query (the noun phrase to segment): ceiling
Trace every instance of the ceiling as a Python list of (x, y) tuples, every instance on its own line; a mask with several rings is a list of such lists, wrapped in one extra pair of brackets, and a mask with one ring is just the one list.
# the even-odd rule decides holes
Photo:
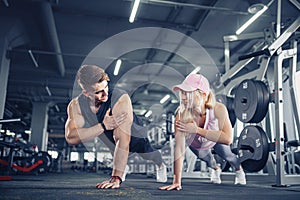
[[(152, 110), (152, 114), (149, 118), (145, 118), (147, 123), (161, 122), (163, 114), (169, 111), (174, 111), (178, 105), (177, 95), (171, 91), (171, 86), (180, 83), (184, 77), (197, 67), (201, 67), (200, 73), (205, 74), (213, 84), (216, 80), (216, 75), (225, 73), (224, 36), (233, 35), (240, 26), (252, 16), (247, 10), (249, 6), (249, 0), (142, 0), (134, 24), (128, 21), (133, 3), (131, 0), (71, 0), (0, 0), (0, 24), (2, 35), (7, 36), (8, 44), (6, 51), (6, 57), (10, 60), (4, 118), (22, 118), (22, 123), (11, 125), (7, 124), (2, 126), (17, 131), (22, 131), (30, 129), (33, 102), (44, 102), (49, 103), (49, 113), (48, 130), (50, 143), (64, 143), (64, 124), (67, 117), (66, 112), (67, 103), (78, 93), (75, 77), (78, 68), (83, 64), (96, 64), (104, 68), (110, 76), (112, 85), (126, 89), (131, 96), (134, 109), (137, 114), (144, 116), (146, 110)], [(273, 1), (266, 12), (244, 31), (244, 33), (260, 33), (267, 29), (275, 30), (277, 13), (277, 1)], [(250, 53), (254, 45), (265, 38), (236, 41), (230, 44), (230, 66), (234, 66), (240, 56)], [(299, 1), (283, 0), (281, 6), (281, 27), (283, 32), (299, 15)], [(118, 76), (113, 75), (116, 59), (122, 59), (122, 65)], [(258, 65), (253, 61), (239, 73), (247, 73)], [(159, 100), (167, 94), (172, 97), (161, 105)], [(270, 0), (262, 0), (267, 5)]]

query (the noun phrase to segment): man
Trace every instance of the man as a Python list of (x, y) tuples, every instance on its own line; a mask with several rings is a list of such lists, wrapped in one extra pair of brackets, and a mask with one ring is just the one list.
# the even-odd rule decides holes
[(122, 181), (122, 177), (128, 158), (129, 153), (137, 153), (146, 160), (151, 160), (156, 164), (157, 176), (157, 182), (167, 182), (166, 166), (163, 163), (161, 153), (152, 148), (148, 140), (142, 132), (144, 129), (138, 125), (138, 121), (133, 111), (129, 95), (125, 92), (119, 89), (109, 90), (109, 77), (100, 67), (93, 65), (82, 65), (77, 73), (77, 80), (83, 92), (77, 97), (71, 100), (68, 106), (68, 118), (65, 125), (65, 137), (68, 143), (72, 145), (91, 140), (96, 137), (100, 137), (103, 142), (109, 147), (113, 154), (113, 166), (112, 175), (110, 179), (96, 185), (98, 189), (111, 188), (119, 188)]

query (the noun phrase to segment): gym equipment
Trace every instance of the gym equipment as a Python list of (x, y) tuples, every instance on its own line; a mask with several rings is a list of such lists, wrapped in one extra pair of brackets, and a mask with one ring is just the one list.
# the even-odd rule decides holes
[[(275, 133), (275, 157), (276, 181), (275, 186), (284, 186), (294, 184), (299, 184), (300, 176), (298, 175), (287, 175), (285, 171), (286, 151), (286, 143), (284, 135), (283, 104), (283, 60), (291, 58), (291, 60), (289, 69), (290, 90), (293, 109), (294, 122), (298, 139), (300, 136), (300, 127), (299, 112), (300, 114), (299, 102), (296, 97), (295, 93), (295, 74), (297, 66), (297, 40), (292, 39), (290, 44), (291, 48), (282, 50), (282, 47), (300, 27), (300, 16), (288, 27), (281, 33), (280, 25), (281, 23), (281, 9), (281, 3), (278, 1), (277, 23), (278, 27), (276, 31), (276, 36), (272, 40), (268, 40), (268, 35), (264, 34), (238, 35), (224, 37), (226, 52), (225, 57), (226, 69), (227, 69), (225, 74), (219, 76), (220, 80), (216, 81), (216, 94), (220, 93), (225, 94), (231, 94), (232, 89), (242, 81), (246, 79), (253, 79), (261, 81), (265, 78), (266, 72), (272, 57), (275, 56), (274, 67), (274, 95), (275, 113), (269, 113), (274, 121), (274, 125), (271, 119), (269, 124)], [(240, 58), (240, 61), (234, 66), (230, 68), (229, 51), (229, 42), (231, 41), (247, 39), (245, 37), (252, 39), (264, 37), (267, 43), (261, 44), (257, 43), (254, 50), (249, 54)], [(239, 76), (235, 75), (254, 59), (254, 56), (260, 56), (260, 63), (257, 69)], [(260, 121), (251, 117), (236, 113), (238, 119), (242, 118), (242, 121), (248, 123), (258, 121)], [(246, 107), (245, 99), (240, 99), (239, 103), (244, 103)], [(290, 0), (295, 6), (299, 9), (295, 2)], [(251, 151), (245, 149), (242, 151)], [(260, 100), (260, 104), (264, 101)], [(254, 86), (258, 88), (257, 84)]]
[[(270, 148), (269, 146), (268, 139), (266, 134), (262, 128), (256, 125), (249, 125), (244, 128), (240, 135), (239, 140), (238, 138), (237, 152), (241, 163), (243, 168), (244, 169), (249, 172), (257, 172), (264, 168), (266, 164), (268, 159), (269, 151), (275, 148)], [(274, 144), (269, 144), (272, 145)]]
[[(275, 62), (275, 92), (276, 90), (275, 97), (275, 121), (276, 139), (275, 137), (276, 143), (276, 147), (275, 151), (276, 157), (276, 186), (282, 186), (294, 184), (299, 184), (300, 176), (298, 175), (286, 175), (285, 170), (285, 156), (284, 152), (285, 148), (284, 133), (283, 121), (284, 123), (283, 114), (284, 110), (283, 105), (283, 90), (282, 92), (283, 85), (282, 74), (283, 76), (282, 69), (282, 64), (285, 59), (292, 59), (289, 75), (290, 83), (291, 90), (290, 91), (292, 98), (291, 97), (293, 109), (293, 115), (295, 120), (294, 122), (296, 130), (298, 134), (298, 139), (300, 135), (300, 129), (299, 112), (300, 114), (299, 101), (295, 95), (295, 74), (297, 66), (297, 41), (295, 40), (292, 44), (292, 49), (284, 50), (276, 57)], [(299, 16), (298, 21), (297, 27), (300, 27), (300, 18)]]
[[(241, 163), (245, 171), (250, 172), (258, 172), (264, 168), (268, 160), (269, 152), (275, 152), (275, 142), (269, 144), (269, 140), (264, 130), (260, 126), (254, 125), (249, 125), (244, 128), (239, 137), (238, 142), (237, 149), (233, 150), (236, 154), (237, 153)], [(285, 142), (284, 153), (283, 151), (281, 155), (286, 156), (286, 165), (290, 164), (288, 163), (296, 164), (297, 159), (293, 152), (287, 149), (291, 147), (296, 147), (300, 146), (300, 140), (291, 140)], [(294, 166), (287, 166), (287, 173), (293, 171), (295, 172)]]
[(300, 141), (288, 141), (286, 144), (286, 149), (288, 150), (286, 154), (286, 164), (285, 169), (287, 174), (300, 174), (300, 152), (297, 148), (299, 145), (300, 147)]
[[(17, 119), (0, 119), (0, 124), (12, 122), (18, 122), (22, 120), (19, 118), (15, 118)], [(8, 181), (12, 179), (10, 175), (9, 174), (8, 172), (7, 175), (0, 175), (0, 181)], [(4, 156), (3, 155), (3, 151), (4, 147), (2, 146), (1, 145), (1, 140), (0, 143), (0, 148), (1, 152), (0, 157)], [(10, 163), (9, 163), (10, 165), (9, 166), (12, 164)]]
[[(2, 140), (0, 141), (0, 145), (2, 149), (4, 148), (8, 149), (8, 156), (1, 155), (0, 160), (0, 165), (2, 165), (6, 167), (8, 175), (9, 174), (13, 172), (22, 172), (27, 173), (31, 172), (36, 173), (44, 173), (49, 171), (51, 164), (52, 160), (50, 155), (46, 152), (41, 151), (37, 152), (36, 150), (36, 146), (29, 143), (26, 143), (16, 137), (12, 139), (8, 139), (8, 141)], [(15, 156), (17, 153), (25, 156)]]
[(39, 151), (39, 152), (32, 155), (31, 158), (31, 164), (34, 165), (35, 163), (39, 163), (41, 164), (37, 165), (35, 170), (39, 173), (44, 173), (48, 172), (51, 166), (52, 159), (50, 155), (47, 152), (43, 151)]
[(237, 118), (241, 121), (245, 123), (257, 123), (261, 121), (266, 115), (268, 111), (268, 107), (270, 99), (269, 90), (268, 88), (262, 81), (254, 80), (247, 79), (247, 80), (242, 81), (238, 86), (235, 93), (234, 104), (234, 111)]
[(168, 112), (166, 116), (166, 129), (167, 135), (174, 135), (175, 129), (174, 130), (175, 117), (173, 112)]

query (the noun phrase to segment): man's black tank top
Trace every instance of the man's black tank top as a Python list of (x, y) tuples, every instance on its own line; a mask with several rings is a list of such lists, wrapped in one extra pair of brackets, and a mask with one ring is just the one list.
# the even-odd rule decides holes
[[(114, 107), (114, 106), (119, 99), (122, 95), (127, 94), (125, 91), (116, 88), (113, 90), (109, 90), (108, 99), (107, 101), (102, 103), (99, 110), (98, 111), (95, 115), (90, 108), (89, 101), (89, 100), (85, 95), (81, 94), (78, 98), (79, 103), (81, 111), (82, 114), (85, 120), (85, 124), (84, 127), (90, 127), (95, 125), (100, 122), (102, 122), (106, 113), (109, 108), (111, 108), (111, 113)], [(133, 123), (131, 128), (131, 132), (130, 149), (134, 149), (138, 142), (142, 140), (144, 140), (147, 135), (147, 131), (146, 128), (141, 126), (138, 118), (134, 112), (133, 115)], [(115, 142), (113, 138), (113, 130), (108, 130), (99, 136), (99, 137), (113, 152), (114, 148)]]

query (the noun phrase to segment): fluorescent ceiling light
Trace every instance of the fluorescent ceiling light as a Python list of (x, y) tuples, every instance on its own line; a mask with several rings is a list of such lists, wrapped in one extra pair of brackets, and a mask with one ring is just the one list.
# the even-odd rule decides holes
[(168, 94), (166, 95), (160, 100), (160, 104), (162, 104), (166, 102), (170, 97), (170, 95)]
[(140, 109), (134, 108), (134, 113), (138, 115), (143, 115), (148, 111), (144, 109)]
[(148, 118), (152, 113), (152, 111), (150, 110), (145, 114), (145, 118), (146, 116)]
[(9, 4), (7, 0), (3, 0), (4, 3), (6, 7), (9, 7)]
[(179, 101), (175, 99), (172, 99), (171, 102), (173, 104), (180, 102)]
[(48, 86), (45, 86), (45, 88), (49, 96), (52, 96), (52, 94)]
[(121, 58), (120, 60), (119, 58), (116, 63), (114, 71), (114, 75), (117, 76), (119, 72), (122, 62)]
[(39, 67), (39, 66), (36, 59), (35, 58), (31, 50), (28, 50), (28, 52), (35, 66), (35, 67)]
[(243, 25), (236, 31), (236, 35), (239, 35), (240, 34), (249, 26), (261, 15), (268, 9), (268, 6), (264, 6), (263, 8), (254, 15)]
[(254, 14), (258, 12), (262, 9), (263, 9), (265, 5), (264, 4), (260, 2), (257, 2), (249, 6), (248, 11), (249, 13)]
[(55, 108), (58, 113), (60, 110), (58, 106), (59, 105), (55, 105)]
[(131, 13), (129, 20), (130, 23), (133, 23), (135, 19), (136, 14), (140, 3), (140, 0), (135, 0), (134, 3)]
[(190, 74), (195, 74), (200, 71), (201, 67), (199, 66), (195, 68)]

